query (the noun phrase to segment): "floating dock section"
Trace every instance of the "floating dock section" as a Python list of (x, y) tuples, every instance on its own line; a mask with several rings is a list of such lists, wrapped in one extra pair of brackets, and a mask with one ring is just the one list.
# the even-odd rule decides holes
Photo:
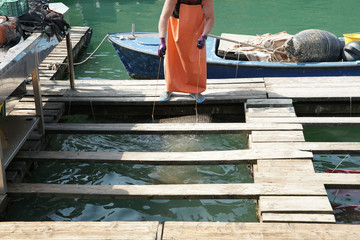
[[(315, 172), (313, 164), (313, 153), (360, 153), (360, 143), (306, 142), (302, 126), (360, 126), (359, 108), (360, 90), (360, 77), (259, 78), (255, 79), (209, 79), (205, 103), (196, 106), (200, 113), (244, 115), (242, 121), (209, 123), (125, 123), (91, 124), (59, 123), (59, 119), (65, 111), (75, 111), (76, 107), (87, 108), (95, 118), (98, 113), (97, 108), (112, 107), (130, 114), (147, 116), (150, 120), (155, 103), (154, 118), (158, 119), (171, 112), (175, 115), (194, 115), (194, 101), (187, 95), (177, 94), (167, 103), (160, 103), (157, 96), (165, 86), (162, 80), (108, 80), (75, 81), (75, 89), (71, 88), (68, 82), (53, 79), (55, 69), (50, 71), (46, 66), (52, 64), (51, 60), (64, 52), (56, 50), (44, 63), (40, 71), (43, 108), (46, 120), (44, 126), (45, 133), (126, 134), (201, 134), (244, 133), (249, 135), (249, 149), (221, 151), (183, 152), (63, 152), (42, 151), (40, 138), (27, 139), (40, 144), (28, 151), (25, 147), (16, 154), (14, 162), (26, 162), (48, 160), (74, 162), (120, 163), (162, 165), (237, 164), (250, 164), (255, 183), (201, 184), (128, 185), (82, 185), (9, 182), (3, 199), (14, 196), (131, 199), (255, 199), (258, 203), (259, 223), (193, 222), (25, 222), (0, 222), (0, 229), (3, 239), (275, 239), (359, 239), (359, 225), (337, 224), (332, 207), (325, 188), (360, 188), (360, 174), (322, 173)], [(34, 103), (31, 85), (28, 85), (28, 94), (12, 104), (9, 115), (34, 115)], [(303, 116), (298, 112), (315, 115), (338, 114), (342, 117), (325, 117)]]

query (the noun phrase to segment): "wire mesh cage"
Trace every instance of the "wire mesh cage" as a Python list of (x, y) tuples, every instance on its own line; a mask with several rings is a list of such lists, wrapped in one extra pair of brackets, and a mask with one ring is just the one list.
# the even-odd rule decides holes
[(22, 15), (28, 11), (29, 9), (29, 7), (28, 0), (0, 0), (0, 15), (4, 15), (14, 17), (18, 17)]

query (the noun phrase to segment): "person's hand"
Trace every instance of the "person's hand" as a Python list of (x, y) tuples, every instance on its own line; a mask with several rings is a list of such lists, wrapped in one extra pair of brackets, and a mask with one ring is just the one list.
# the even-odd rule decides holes
[(197, 42), (197, 46), (199, 49), (203, 49), (205, 45), (207, 37), (207, 35), (203, 34), (202, 34), (198, 40)]
[(165, 38), (160, 38), (160, 41), (158, 49), (158, 56), (160, 57), (164, 57), (164, 56), (166, 52), (166, 45)]

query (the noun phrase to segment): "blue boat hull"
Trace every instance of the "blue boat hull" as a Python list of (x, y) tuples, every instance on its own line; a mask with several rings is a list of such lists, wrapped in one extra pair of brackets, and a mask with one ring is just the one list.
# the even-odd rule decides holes
[[(218, 40), (209, 37), (207, 41), (207, 76), (209, 79), (232, 78), (246, 78), (269, 77), (288, 77), (311, 76), (360, 76), (360, 61), (352, 62), (332, 62), (310, 63), (275, 63), (229, 60), (219, 57), (215, 54), (218, 46)], [(160, 79), (164, 78), (164, 72), (163, 63), (157, 55), (158, 42), (158, 38), (155, 33), (136, 33), (136, 39), (127, 39), (126, 35), (131, 37), (131, 33), (113, 33), (108, 36), (109, 41), (112, 43), (127, 71), (132, 78), (139, 79), (157, 79), (159, 74)]]

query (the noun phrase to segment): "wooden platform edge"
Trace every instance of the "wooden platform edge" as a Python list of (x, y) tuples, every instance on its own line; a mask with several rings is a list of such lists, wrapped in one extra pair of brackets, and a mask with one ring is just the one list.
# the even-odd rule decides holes
[(261, 196), (318, 196), (327, 197), (324, 186), (320, 185), (284, 184), (274, 184), (270, 183), (262, 184), (253, 183), (223, 184), (172, 184), (150, 185), (86, 185), (64, 184), (18, 183), (8, 183), (8, 196), (22, 196), (53, 197), (73, 198), (75, 197), (86, 198), (137, 199), (257, 199)]

